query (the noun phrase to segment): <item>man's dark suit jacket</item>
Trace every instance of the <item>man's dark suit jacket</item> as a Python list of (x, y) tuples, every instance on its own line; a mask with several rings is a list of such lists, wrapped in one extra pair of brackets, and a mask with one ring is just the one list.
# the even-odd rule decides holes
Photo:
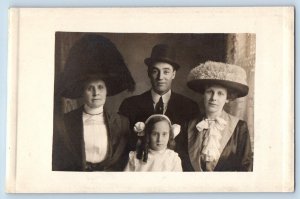
[[(83, 107), (79, 108), (66, 114), (65, 113), (63, 126), (58, 127), (60, 128), (55, 128), (55, 132), (53, 140), (52, 170), (65, 171), (85, 171), (85, 157), (83, 131), (83, 120), (82, 122)], [(100, 171), (122, 171), (125, 167), (128, 159), (126, 149), (128, 140), (129, 128), (129, 123), (127, 118), (123, 116), (116, 113), (112, 113), (104, 109), (104, 117), (108, 132), (108, 151), (107, 156), (104, 161), (98, 164), (94, 169)]]
[[(132, 131), (136, 122), (145, 122), (148, 117), (154, 114), (153, 100), (152, 99), (151, 90), (145, 92), (140, 95), (130, 97), (124, 100), (121, 105), (119, 109), (119, 113), (125, 116), (129, 119), (130, 124), (130, 128)], [(178, 94), (174, 92), (171, 92), (171, 96), (166, 110), (165, 115), (169, 117), (172, 123), (182, 125), (185, 121), (189, 120), (198, 114), (199, 110), (197, 103), (186, 97), (182, 95)], [(137, 137), (135, 133), (131, 133), (129, 142), (130, 146), (129, 145), (130, 150), (135, 150), (136, 148)]]

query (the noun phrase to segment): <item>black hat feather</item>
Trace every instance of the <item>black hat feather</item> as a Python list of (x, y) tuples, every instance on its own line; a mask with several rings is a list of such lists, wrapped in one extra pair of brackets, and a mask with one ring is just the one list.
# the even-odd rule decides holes
[(82, 96), (84, 82), (92, 78), (101, 78), (106, 84), (108, 95), (109, 96), (115, 95), (127, 89), (131, 91), (134, 90), (135, 83), (120, 52), (114, 44), (108, 39), (98, 34), (94, 34), (90, 33), (83, 36), (73, 45), (69, 52), (61, 78), (61, 96), (69, 98), (78, 98)]

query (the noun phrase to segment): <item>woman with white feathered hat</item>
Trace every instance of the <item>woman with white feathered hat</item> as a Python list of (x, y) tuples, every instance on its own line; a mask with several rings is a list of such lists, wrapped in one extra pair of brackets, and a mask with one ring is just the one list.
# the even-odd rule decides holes
[(183, 169), (186, 171), (252, 171), (253, 163), (250, 139), (247, 123), (232, 115), (224, 111), (224, 105), (230, 101), (247, 95), (249, 89), (246, 80), (246, 71), (239, 66), (217, 62), (208, 61), (192, 69), (189, 74), (187, 83), (188, 87), (197, 92), (203, 94), (205, 113), (188, 122), (186, 132), (182, 134), (177, 149), (183, 162)]

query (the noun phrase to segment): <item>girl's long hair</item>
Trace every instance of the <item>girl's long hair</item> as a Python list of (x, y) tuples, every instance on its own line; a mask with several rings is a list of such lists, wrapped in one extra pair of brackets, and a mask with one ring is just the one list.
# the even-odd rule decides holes
[(169, 125), (169, 138), (167, 146), (167, 148), (172, 149), (176, 148), (175, 147), (174, 133), (173, 133), (170, 121), (168, 120), (163, 116), (156, 116), (152, 118), (145, 124), (145, 135), (140, 138), (142, 143), (137, 146), (137, 158), (141, 160), (141, 159), (145, 162), (147, 162), (150, 145), (150, 136), (152, 132), (154, 125), (158, 122), (162, 121), (166, 121)]

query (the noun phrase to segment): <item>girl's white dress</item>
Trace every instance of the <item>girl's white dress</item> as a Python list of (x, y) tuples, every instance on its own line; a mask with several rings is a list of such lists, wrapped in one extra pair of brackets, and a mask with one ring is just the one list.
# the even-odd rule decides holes
[(143, 160), (140, 160), (136, 158), (136, 151), (131, 151), (129, 154), (129, 160), (127, 165), (125, 169), (125, 171), (182, 171), (181, 160), (176, 152), (172, 151), (174, 150), (167, 149), (159, 151), (155, 151), (150, 149), (148, 154), (148, 158), (147, 162), (143, 162)]

